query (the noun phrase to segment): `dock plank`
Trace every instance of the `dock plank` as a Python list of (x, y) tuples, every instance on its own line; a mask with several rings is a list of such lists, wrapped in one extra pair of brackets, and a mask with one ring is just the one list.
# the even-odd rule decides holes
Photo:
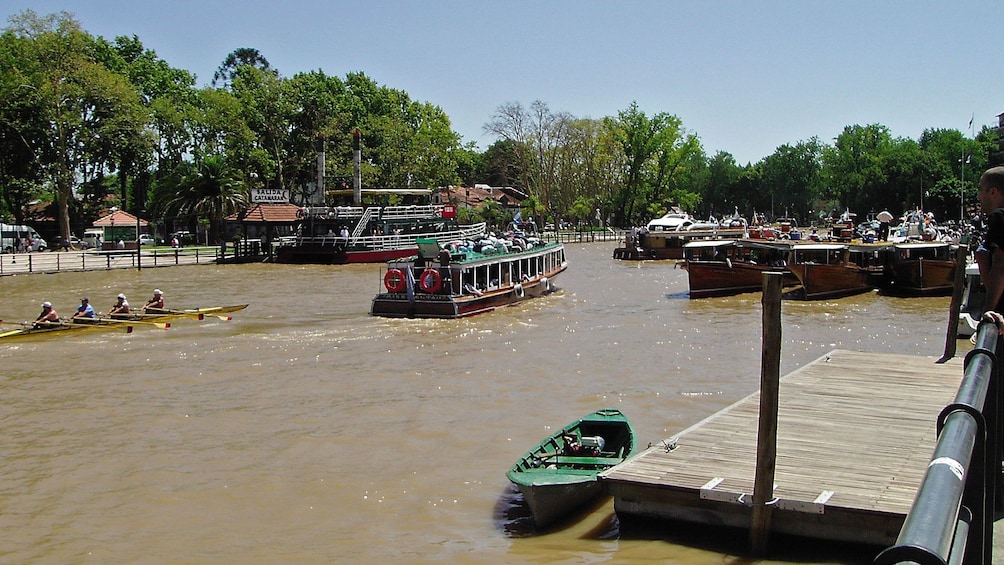
[[(961, 358), (937, 365), (932, 357), (836, 350), (781, 378), (774, 496), (788, 506), (775, 508), (774, 529), (796, 535), (872, 543), (891, 543), (910, 507), (937, 440), (936, 419), (942, 408), (953, 400), (964, 373)], [(659, 444), (600, 475), (607, 489), (614, 497), (616, 511), (642, 515), (732, 525), (749, 524), (748, 496), (740, 500), (736, 494), (751, 495), (755, 476), (760, 393), (756, 393), (666, 440), (677, 447), (669, 451)], [(823, 505), (815, 502), (824, 491), (833, 491)], [(711, 490), (700, 490), (713, 479), (723, 479)], [(812, 512), (813, 520), (806, 520), (803, 512)]]

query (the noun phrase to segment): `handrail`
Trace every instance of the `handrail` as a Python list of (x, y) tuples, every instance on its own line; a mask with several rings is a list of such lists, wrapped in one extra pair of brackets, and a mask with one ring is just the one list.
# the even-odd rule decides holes
[(353, 242), (359, 238), (368, 225), (374, 209), (371, 207), (366, 209), (351, 234)]
[(989, 322), (981, 322), (977, 332), (976, 347), (966, 356), (964, 376), (954, 401), (943, 409), (938, 418), (938, 439), (929, 465), (895, 544), (882, 551), (874, 561), (876, 565), (915, 563), (922, 565), (942, 565), (949, 563), (985, 565), (991, 562), (993, 538), (993, 521), (997, 490), (1001, 483), (999, 433), (999, 385), (997, 360), (1000, 342), (997, 326)]

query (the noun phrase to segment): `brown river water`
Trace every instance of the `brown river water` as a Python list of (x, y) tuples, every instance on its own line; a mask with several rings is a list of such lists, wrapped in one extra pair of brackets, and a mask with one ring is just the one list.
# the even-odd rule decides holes
[[(368, 316), (370, 300), (381, 288), (382, 266), (211, 265), (0, 277), (0, 317), (10, 322), (33, 319), (46, 299), (67, 317), (86, 294), (97, 310), (106, 310), (123, 291), (136, 306), (161, 287), (171, 308), (249, 303), (233, 320), (178, 320), (168, 330), (137, 326), (133, 332), (90, 330), (0, 342), (0, 563), (606, 563), (744, 564), (745, 533), (619, 523), (609, 499), (558, 528), (537, 533), (504, 473), (521, 454), (556, 428), (598, 407), (619, 407), (634, 423), (642, 446), (665, 439), (755, 391), (759, 385), (761, 318), (760, 295), (688, 300), (686, 274), (671, 261), (639, 263), (611, 259), (614, 243), (567, 244), (568, 270), (554, 281), (561, 292), (502, 310), (458, 321), (389, 320)], [(903, 299), (873, 293), (837, 300), (783, 302), (782, 375), (836, 348), (939, 356), (944, 348), (950, 298)], [(784, 561), (845, 562), (870, 559), (875, 553), (839, 555), (841, 549), (785, 544), (773, 557)]]

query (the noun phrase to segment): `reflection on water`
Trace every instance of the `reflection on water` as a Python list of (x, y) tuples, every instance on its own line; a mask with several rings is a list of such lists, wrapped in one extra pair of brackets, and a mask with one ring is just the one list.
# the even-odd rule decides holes
[[(569, 245), (570, 269), (556, 281), (562, 292), (464, 321), (376, 319), (366, 313), (381, 284), (381, 265), (313, 266), (271, 265), (200, 266), (1, 278), (0, 318), (33, 320), (39, 303), (48, 299), (66, 316), (85, 294), (99, 310), (106, 310), (120, 291), (138, 303), (156, 287), (165, 290), (169, 307), (249, 303), (231, 322), (181, 320), (168, 329), (138, 328), (132, 333), (95, 331), (28, 339), (0, 346), (5, 412), (0, 420), (2, 561), (347, 562), (626, 562), (723, 563), (745, 546), (742, 532), (724, 546), (657, 527), (654, 533), (621, 525), (608, 498), (590, 511), (546, 532), (534, 531), (519, 497), (506, 482), (505, 471), (528, 448), (566, 422), (603, 406), (616, 406), (632, 419), (642, 445), (663, 440), (753, 392), (759, 384), (761, 307), (759, 294), (692, 301), (686, 298), (686, 273), (669, 262), (633, 263), (611, 260), (612, 244)], [(826, 302), (784, 301), (782, 372), (787, 373), (835, 348), (940, 356), (944, 345), (948, 298), (901, 299), (869, 294)]]

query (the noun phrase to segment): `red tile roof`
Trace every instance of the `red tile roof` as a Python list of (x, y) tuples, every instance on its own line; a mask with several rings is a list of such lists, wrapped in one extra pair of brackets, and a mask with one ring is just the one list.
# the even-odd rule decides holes
[[(96, 220), (92, 225), (95, 227), (106, 227), (116, 225), (125, 226), (129, 225), (134, 226), (137, 222), (137, 217), (127, 212), (121, 210), (117, 210)], [(148, 225), (148, 221), (140, 219), (138, 224), (142, 227)]]
[(225, 220), (249, 223), (293, 223), (298, 221), (297, 214), (299, 207), (289, 203), (276, 204), (268, 203), (259, 203), (243, 211), (228, 216)]

